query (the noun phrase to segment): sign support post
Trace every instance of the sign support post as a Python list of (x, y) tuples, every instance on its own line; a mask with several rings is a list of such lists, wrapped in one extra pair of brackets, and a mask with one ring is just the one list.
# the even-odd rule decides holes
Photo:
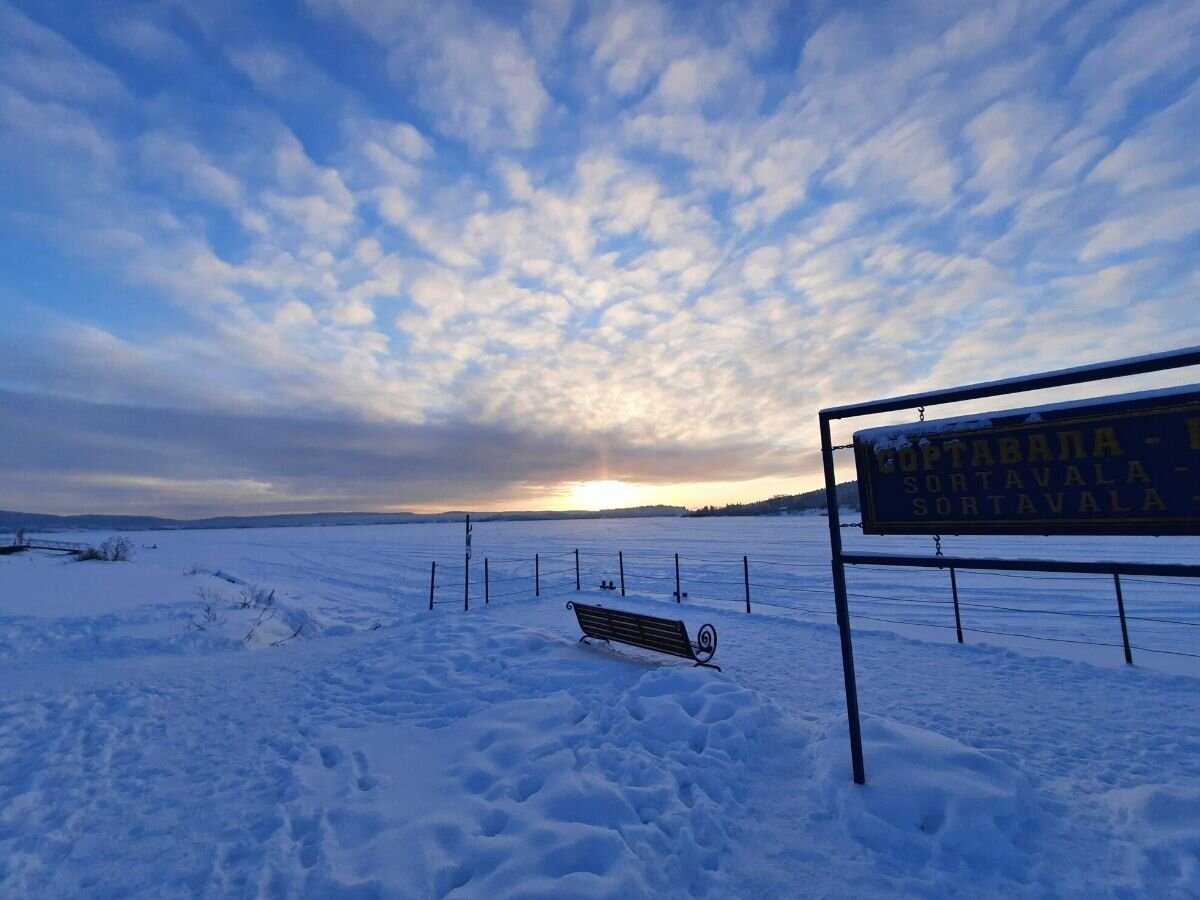
[(854, 782), (861, 785), (865, 783), (865, 771), (863, 757), (860, 721), (844, 565), (842, 551), (838, 503), (829, 417), (822, 411), (820, 415), (821, 444), (824, 464), (827, 511), (832, 553), (832, 570), (837, 622), (839, 629)]

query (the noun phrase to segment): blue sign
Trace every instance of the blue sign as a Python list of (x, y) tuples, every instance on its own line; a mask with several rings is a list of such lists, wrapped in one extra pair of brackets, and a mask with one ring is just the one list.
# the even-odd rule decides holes
[(864, 533), (871, 534), (1088, 534), (1157, 535), (1200, 534), (1200, 391), (1157, 392), (956, 419), (870, 429), (853, 435)]

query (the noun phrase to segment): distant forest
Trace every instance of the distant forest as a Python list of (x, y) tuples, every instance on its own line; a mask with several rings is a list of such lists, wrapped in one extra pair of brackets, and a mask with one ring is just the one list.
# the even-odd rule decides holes
[[(693, 517), (718, 516), (745, 516), (774, 515), (826, 509), (826, 500), (824, 488), (795, 495), (777, 495), (765, 500), (755, 502), (730, 504), (722, 507), (706, 506), (699, 509), (689, 511), (687, 515)], [(857, 510), (859, 506), (856, 480), (837, 485), (839, 506)]]
[[(384, 513), (364, 512), (327, 512), (307, 514), (285, 514), (254, 516), (227, 516), (195, 520), (126, 515), (86, 515), (64, 516), (0, 510), (0, 533), (24, 529), (31, 532), (46, 532), (120, 529), (124, 531), (165, 530), (404, 524), (431, 522), (462, 522), (467, 513), (461, 511), (427, 514), (407, 512)], [(640, 518), (685, 515), (686, 509), (678, 506), (655, 505), (620, 509), (601, 510), (484, 512), (472, 514), (477, 523), (490, 521), (569, 520), (604, 518)]]

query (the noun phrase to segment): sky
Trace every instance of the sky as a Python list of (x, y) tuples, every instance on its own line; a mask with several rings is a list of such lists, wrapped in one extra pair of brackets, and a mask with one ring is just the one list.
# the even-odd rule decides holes
[(1197, 2), (727, 3), (310, 0), (288, 3), (0, 1), (0, 509), (188, 516), (330, 510), (522, 509), (725, 503), (814, 488), (821, 484), (817, 411), (824, 406), (1200, 344), (1200, 6)]

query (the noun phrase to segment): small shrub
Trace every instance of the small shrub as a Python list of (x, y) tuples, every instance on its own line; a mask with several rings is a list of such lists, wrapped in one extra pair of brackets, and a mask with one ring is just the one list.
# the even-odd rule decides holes
[(133, 556), (133, 544), (128, 538), (115, 536), (107, 539), (101, 543), (99, 547), (90, 546), (75, 552), (76, 560), (127, 561)]
[(225, 617), (219, 617), (219, 615), (210, 602), (205, 606), (200, 616), (200, 620), (193, 618), (190, 619), (186, 626), (188, 630), (206, 631), (210, 625), (220, 625), (225, 623)]
[(198, 596), (209, 606), (226, 604), (226, 599), (223, 594), (219, 591), (211, 589), (205, 586), (202, 586), (197, 589)]
[(132, 558), (134, 548), (132, 543), (127, 537), (110, 537), (103, 542), (100, 549), (107, 561), (127, 561)]
[(250, 587), (243, 588), (238, 594), (237, 603), (242, 609), (259, 609), (266, 610), (273, 606), (276, 591), (257, 585)]

